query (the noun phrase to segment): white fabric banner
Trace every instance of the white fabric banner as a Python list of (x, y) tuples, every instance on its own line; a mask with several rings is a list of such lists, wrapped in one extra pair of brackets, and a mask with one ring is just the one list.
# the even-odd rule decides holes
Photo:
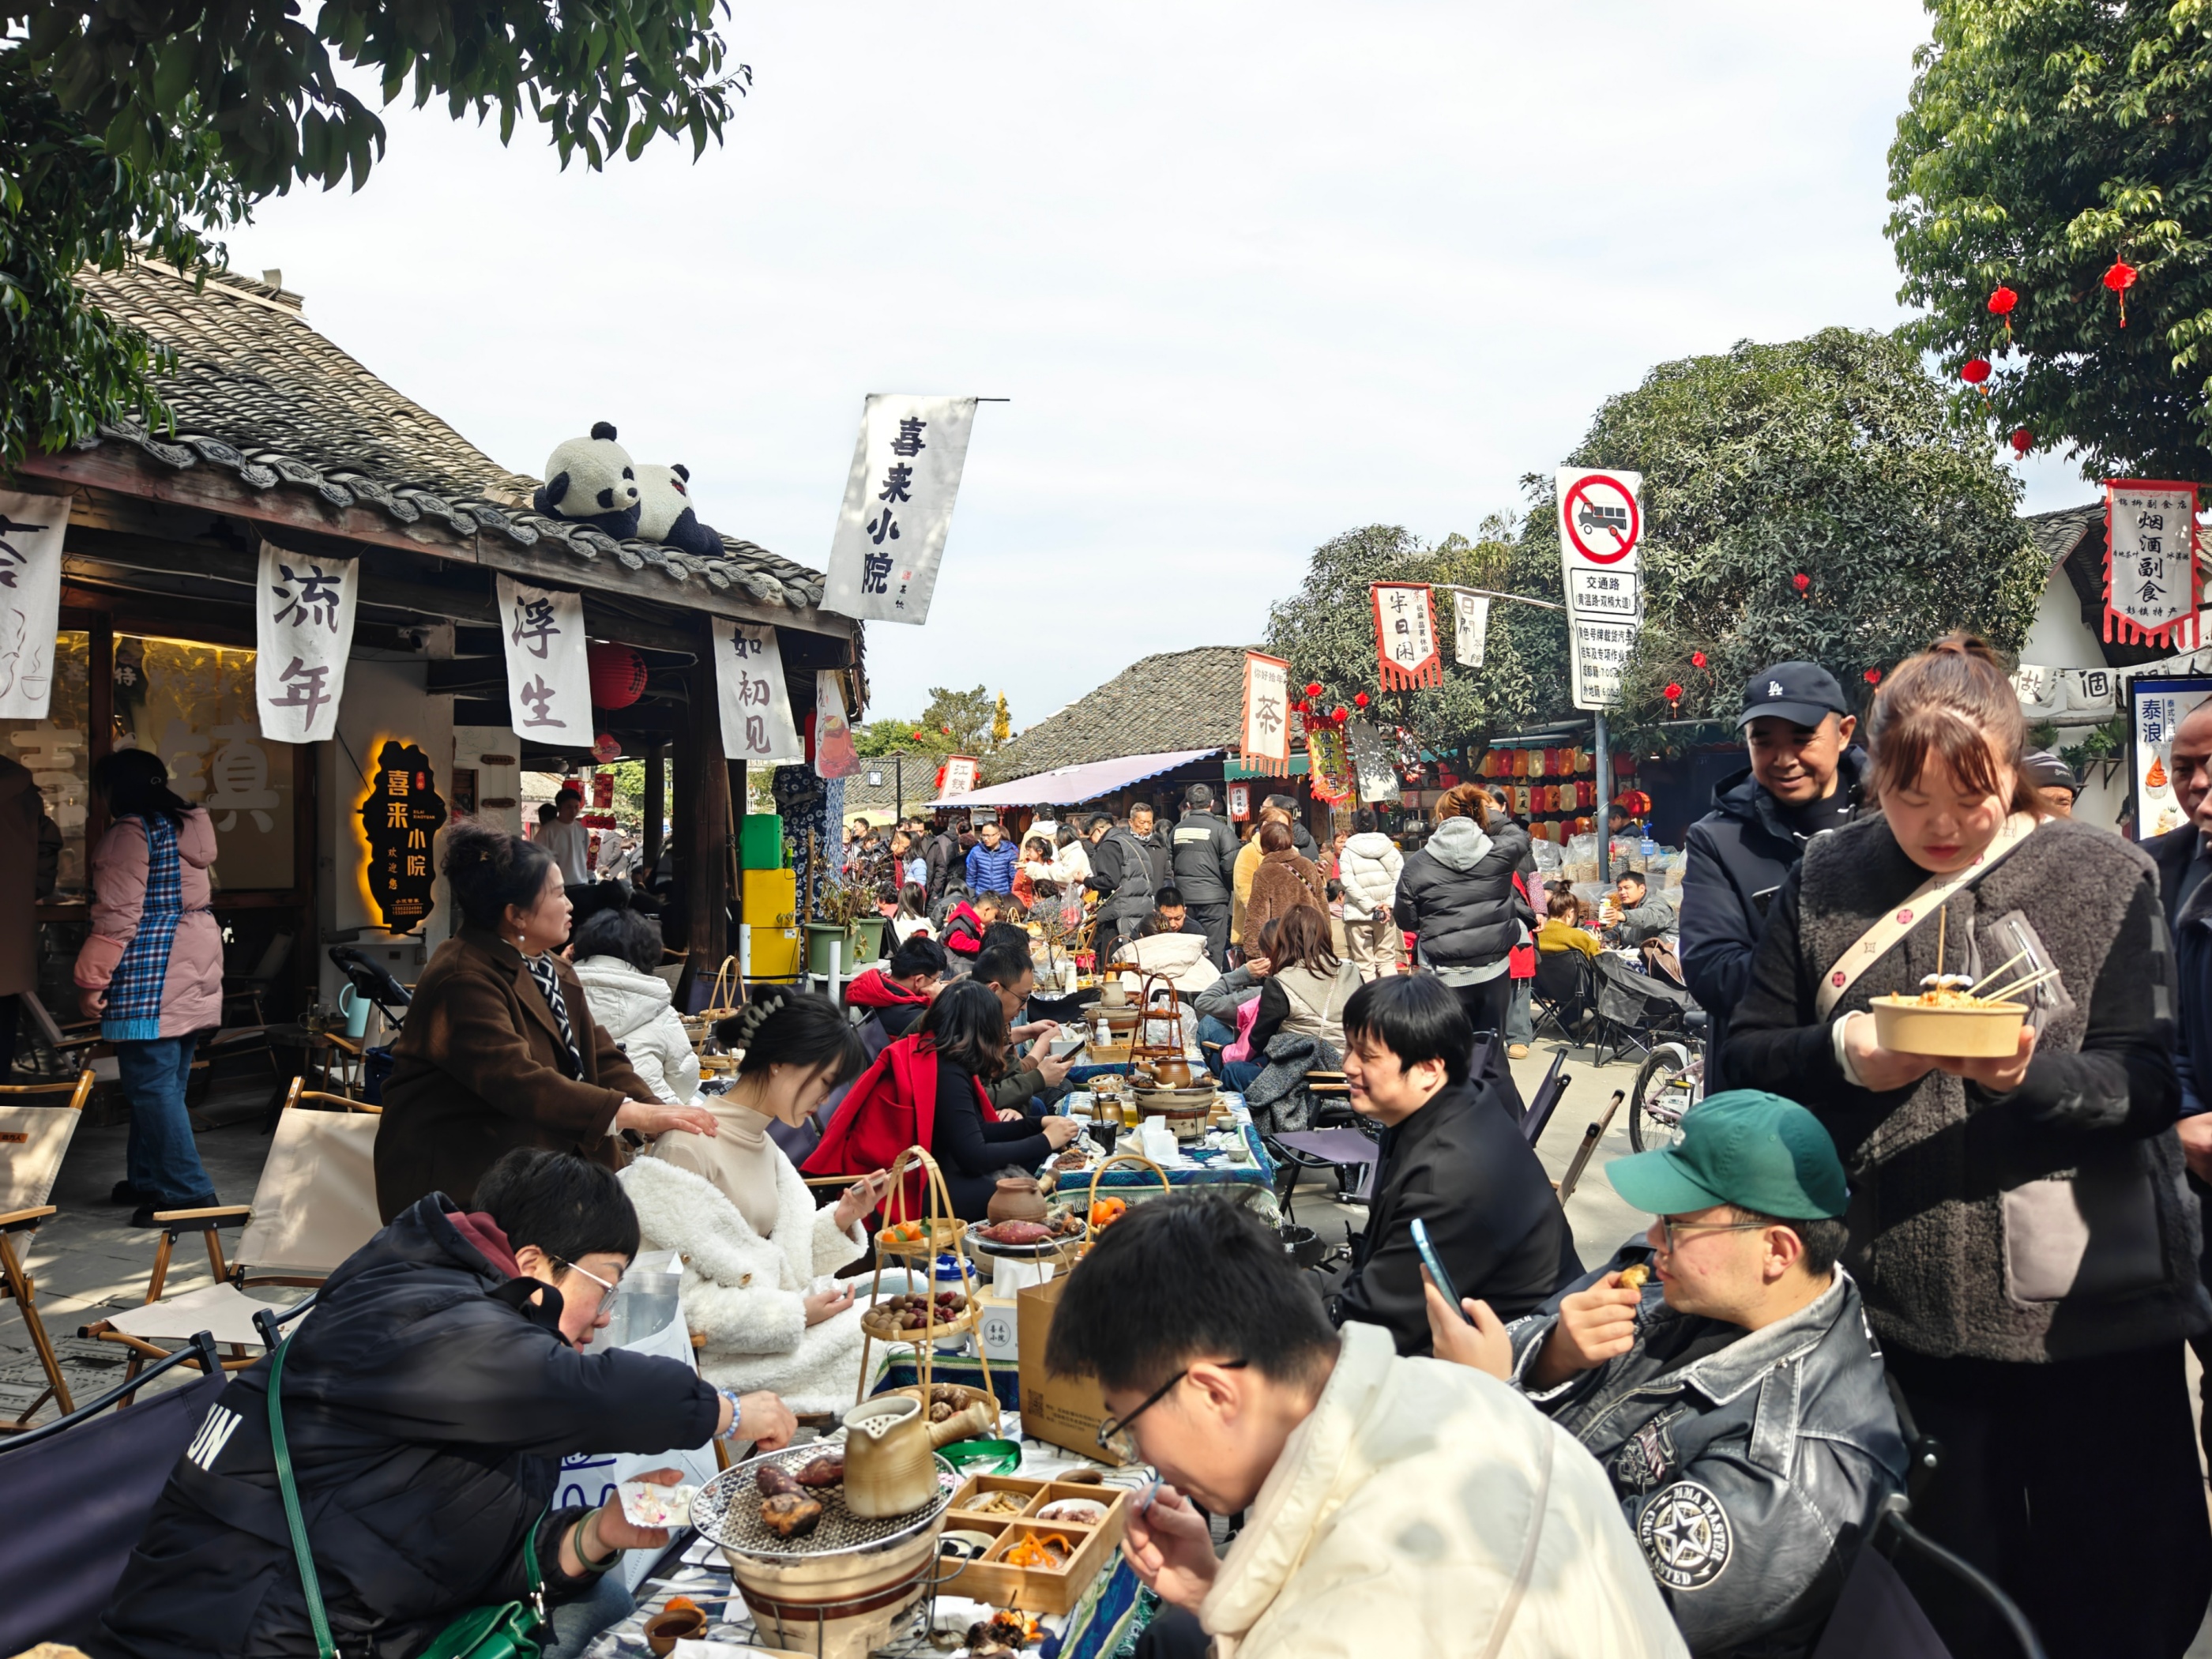
[(359, 559), (301, 556), (262, 542), (257, 609), (257, 698), (261, 736), (287, 744), (325, 741), (334, 737), (355, 626), (359, 583)]
[(73, 497), (0, 492), (0, 718), (40, 720), (47, 718), (58, 629), (64, 544)]
[(1245, 689), (1241, 748), (1247, 765), (1268, 763), (1267, 769), (1277, 775), (1287, 774), (1290, 738), (1288, 662), (1261, 653), (1246, 653)]
[(855, 617), (921, 625), (926, 622), (958, 489), (977, 399), (872, 393), (866, 400), (863, 420), (829, 561), (823, 609)]
[(794, 764), (803, 763), (805, 756), (792, 716), (776, 630), (773, 626), (744, 624), (718, 617), (713, 620), (717, 690), (726, 758), (760, 764)]
[(513, 731), (556, 746), (591, 749), (594, 738), (582, 604), (580, 593), (529, 586), (503, 574), (496, 577)]
[(1477, 668), (1483, 666), (1490, 603), (1488, 598), (1461, 591), (1453, 591), (1455, 631), (1455, 657), (1461, 665)]
[[(2115, 623), (2124, 623), (2117, 637), (2132, 643), (2130, 627), (2179, 648), (2196, 647), (2195, 491), (2193, 485), (2107, 483), (2108, 586), (2106, 639), (2115, 638)], [(2156, 638), (2170, 629), (2169, 638)]]

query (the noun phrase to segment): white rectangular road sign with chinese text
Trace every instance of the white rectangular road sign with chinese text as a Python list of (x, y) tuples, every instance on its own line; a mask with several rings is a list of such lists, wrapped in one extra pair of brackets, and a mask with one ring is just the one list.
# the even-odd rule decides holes
[(1606, 710), (1619, 706), (1621, 671), (1634, 645), (1638, 630), (1637, 624), (1592, 621), (1577, 615), (1570, 619), (1574, 706), (1585, 710)]

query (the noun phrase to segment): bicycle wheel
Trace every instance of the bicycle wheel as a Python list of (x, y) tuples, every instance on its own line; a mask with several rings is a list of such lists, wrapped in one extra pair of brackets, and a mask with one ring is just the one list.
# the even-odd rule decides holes
[(1682, 1115), (1700, 1097), (1702, 1087), (1702, 1057), (1680, 1042), (1668, 1042), (1657, 1044), (1648, 1054), (1638, 1071), (1631, 1095), (1629, 1130), (1632, 1147), (1638, 1152), (1667, 1148), (1680, 1141)]

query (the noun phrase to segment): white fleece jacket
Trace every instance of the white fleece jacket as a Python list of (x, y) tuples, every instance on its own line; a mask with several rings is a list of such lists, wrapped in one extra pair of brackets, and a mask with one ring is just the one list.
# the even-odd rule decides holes
[(632, 1066), (661, 1101), (674, 1104), (688, 1103), (699, 1097), (701, 1066), (679, 1019), (672, 1012), (671, 987), (658, 975), (642, 973), (620, 957), (595, 955), (573, 964), (584, 989), (592, 1018), (622, 1048)]
[(1339, 878), (1343, 887), (1343, 915), (1346, 921), (1366, 920), (1376, 915), (1387, 916), (1395, 900), (1397, 882), (1405, 856), (1387, 835), (1371, 831), (1352, 835), (1347, 841), (1339, 860)]
[(756, 1234), (732, 1202), (705, 1178), (651, 1156), (633, 1162), (620, 1176), (637, 1212), (647, 1248), (676, 1249), (684, 1260), (680, 1302), (688, 1328), (706, 1340), (697, 1357), (702, 1372), (713, 1382), (744, 1392), (765, 1389), (780, 1395), (795, 1412), (822, 1412), (849, 1407), (857, 1396), (861, 1344), (859, 1304), (819, 1325), (805, 1326), (803, 1299), (811, 1281), (859, 1257), (868, 1248), (860, 1223), (848, 1233), (837, 1228), (832, 1207), (816, 1208), (812, 1194), (781, 1151), (776, 1149), (778, 1218), (769, 1238)]

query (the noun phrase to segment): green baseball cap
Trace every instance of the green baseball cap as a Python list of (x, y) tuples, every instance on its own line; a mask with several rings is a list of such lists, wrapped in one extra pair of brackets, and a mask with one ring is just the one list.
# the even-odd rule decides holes
[(1714, 1095), (1690, 1109), (1682, 1119), (1683, 1139), (1673, 1147), (1620, 1157), (1605, 1167), (1607, 1176), (1619, 1196), (1638, 1209), (1659, 1215), (1680, 1215), (1724, 1204), (1783, 1219), (1840, 1218), (1849, 1198), (1845, 1174), (1828, 1133), (1806, 1107), (1771, 1093), (1739, 1089)]

